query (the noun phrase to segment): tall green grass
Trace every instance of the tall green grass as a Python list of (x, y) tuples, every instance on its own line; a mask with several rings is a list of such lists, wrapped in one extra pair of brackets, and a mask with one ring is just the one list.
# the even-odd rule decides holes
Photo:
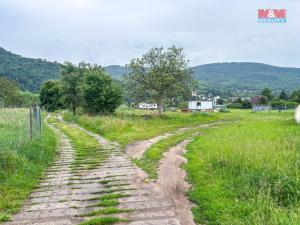
[(28, 135), (27, 120), (28, 110), (22, 109), (0, 109), (0, 161), (0, 218), (9, 218), (3, 215), (15, 213), (19, 209), (23, 202), (37, 184), (40, 177), (43, 171), (52, 161), (55, 155), (57, 143), (56, 136), (48, 127), (44, 126), (42, 135), (40, 137), (29, 140)]
[(117, 111), (114, 115), (106, 116), (98, 116), (92, 117), (87, 115), (83, 115), (74, 117), (71, 113), (67, 112), (64, 113), (64, 119), (68, 121), (72, 121), (77, 123), (88, 130), (92, 131), (104, 136), (106, 138), (113, 141), (117, 141), (123, 147), (131, 142), (150, 138), (163, 133), (174, 130), (180, 127), (194, 126), (200, 123), (217, 120), (219, 118), (215, 114), (197, 113), (188, 113), (170, 112), (166, 113), (161, 117), (156, 116), (153, 112), (140, 110), (124, 110), (122, 111)]
[(189, 194), (191, 200), (195, 202), (197, 206), (193, 209), (194, 217), (198, 223), (213, 224), (268, 224), (272, 225), (281, 224), (300, 224), (300, 126), (293, 121), (293, 113), (280, 113), (276, 112), (268, 113), (239, 113), (243, 120), (238, 124), (229, 125), (216, 129), (210, 129), (207, 133), (188, 145), (188, 152), (186, 156), (188, 160), (186, 167), (189, 180), (193, 186)]
[(7, 109), (4, 108), (0, 109), (0, 149), (10, 149), (17, 148), (27, 141), (29, 141), (29, 110), (27, 109)]

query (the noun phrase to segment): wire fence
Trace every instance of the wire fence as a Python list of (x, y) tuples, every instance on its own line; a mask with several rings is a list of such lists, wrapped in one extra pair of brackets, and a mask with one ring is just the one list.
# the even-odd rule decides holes
[(29, 109), (29, 135), (31, 140), (33, 137), (37, 137), (41, 135), (42, 130), (41, 115), (41, 110), (39, 106), (34, 106)]
[(11, 149), (16, 149), (23, 144), (30, 140), (40, 136), (42, 132), (41, 111), (38, 106), (34, 106), (29, 108), (0, 108), (0, 150)]
[(252, 109), (253, 112), (270, 111), (279, 111), (277, 112), (292, 110), (294, 110), (298, 107), (293, 105), (292, 106), (288, 105), (277, 106), (263, 105), (259, 105), (257, 106), (253, 106)]

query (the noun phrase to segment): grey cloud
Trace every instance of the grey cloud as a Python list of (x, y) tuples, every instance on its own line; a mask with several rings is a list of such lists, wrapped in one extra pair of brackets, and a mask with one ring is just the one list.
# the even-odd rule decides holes
[[(127, 64), (131, 58), (139, 56), (152, 47), (177, 45), (185, 48), (192, 65), (224, 61), (255, 61), (286, 66), (299, 66), (299, 59), (300, 52), (295, 50), (300, 46), (300, 24), (300, 2), (293, 0), (263, 1), (259, 0), (229, 1), (219, 0), (108, 0), (0, 0), (0, 25), (1, 29), (0, 46), (26, 56), (44, 58), (50, 60), (79, 62), (83, 60), (107, 65), (112, 64)], [(257, 8), (287, 8), (288, 24), (257, 24)]]

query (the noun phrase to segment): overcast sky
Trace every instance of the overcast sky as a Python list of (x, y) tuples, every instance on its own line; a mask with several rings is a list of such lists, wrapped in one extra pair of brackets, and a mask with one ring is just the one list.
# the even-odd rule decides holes
[[(300, 67), (300, 0), (274, 0), (270, 1), (258, 0), (0, 0), (0, 46), (15, 53), (28, 57), (41, 58), (59, 62), (70, 61), (76, 63), (82, 60), (103, 65), (119, 64), (124, 66), (131, 58), (140, 56), (150, 48), (162, 46), (167, 47), (173, 45), (183, 47), (186, 51), (192, 65), (220, 62), (244, 61), (259, 62), (282, 66)], [(261, 24), (257, 22), (257, 12), (259, 8), (269, 9), (278, 8), (285, 8), (287, 12), (287, 24)]]

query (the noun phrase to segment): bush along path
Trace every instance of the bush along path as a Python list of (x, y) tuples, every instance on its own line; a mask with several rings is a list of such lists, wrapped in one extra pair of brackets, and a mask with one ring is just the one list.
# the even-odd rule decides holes
[(82, 225), (123, 224), (141, 225), (145, 224), (156, 225), (175, 225), (184, 224), (180, 220), (175, 207), (174, 201), (168, 197), (153, 183), (148, 183), (146, 174), (132, 163), (121, 151), (117, 144), (109, 142), (99, 136), (89, 132), (73, 124), (67, 123), (58, 118), (53, 117), (48, 120), (50, 125), (56, 132), (60, 141), (59, 154), (55, 162), (49, 169), (40, 183), (20, 211), (7, 225), (20, 225), (24, 224), (47, 225), (61, 225), (78, 224)]

